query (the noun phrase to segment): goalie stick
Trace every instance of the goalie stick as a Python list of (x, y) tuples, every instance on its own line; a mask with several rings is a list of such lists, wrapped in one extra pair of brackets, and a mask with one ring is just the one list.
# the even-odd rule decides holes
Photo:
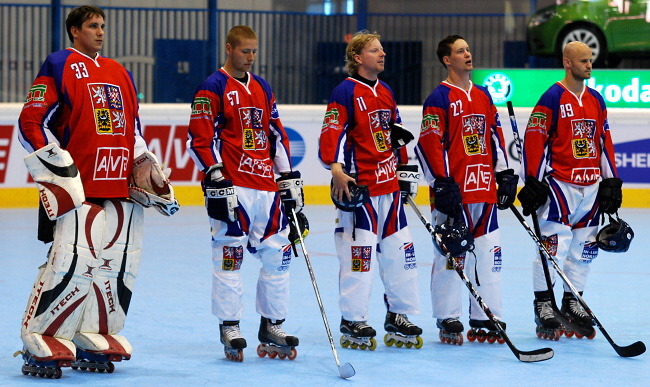
[[(572, 331), (582, 336), (592, 338), (595, 333), (595, 329), (582, 326), (573, 323), (568, 320), (558, 307), (553, 290), (554, 285), (551, 279), (547, 260), (541, 249), (539, 252), (546, 284), (555, 318), (568, 330)], [(518, 154), (521, 163), (523, 154), (522, 150), (521, 139), (516, 121), (512, 102), (507, 100), (507, 105), (511, 127), (513, 133), (514, 141)], [(537, 215), (534, 211), (531, 215), (536, 235), (541, 240), (541, 233), (537, 216)]]
[[(339, 360), (335, 345), (322, 301), (308, 254), (304, 243), (304, 239), (301, 232), (297, 231), (301, 247), (307, 266), (318, 303), (324, 324), (326, 329), (330, 344), (339, 372), (341, 378), (347, 379), (355, 375), (355, 370), (350, 363), (341, 364)], [(290, 222), (294, 223), (295, 227), (299, 230), (299, 222), (294, 208), (291, 208), (291, 217)], [(291, 241), (295, 256), (298, 257), (298, 253), (294, 241)]]
[[(531, 213), (535, 228), (535, 231), (532, 230), (514, 204), (511, 204), (510, 208), (519, 221), (537, 245), (541, 256), (547, 283), (549, 290), (552, 290), (547, 264), (550, 262), (558, 274), (569, 288), (576, 299), (589, 315), (593, 321), (620, 357), (634, 357), (643, 354), (646, 350), (645, 344), (641, 341), (622, 347), (616, 344), (605, 329), (574, 286), (567, 277), (556, 261), (544, 245), (539, 237), (540, 233), (537, 221), (536, 213)], [(520, 139), (514, 115), (512, 103), (508, 100), (507, 105), (513, 132), (517, 148), (521, 159), (522, 153)], [(557, 313), (554, 296), (552, 296), (553, 305), (556, 312), (556, 316), (564, 316), (561, 312)]]
[[(516, 348), (511, 341), (502, 327), (474, 287), (464, 272), (449, 253), (447, 258), (470, 292), (487, 316), (497, 328), (497, 330), (517, 359), (523, 362), (535, 362), (547, 360), (553, 357), (555, 352), (550, 348), (546, 348), (530, 351), (522, 351)], [(434, 240), (434, 243), (440, 243), (439, 237), (432, 226), (427, 220), (417, 206), (411, 197), (407, 194), (406, 198), (408, 203), (412, 208)]]

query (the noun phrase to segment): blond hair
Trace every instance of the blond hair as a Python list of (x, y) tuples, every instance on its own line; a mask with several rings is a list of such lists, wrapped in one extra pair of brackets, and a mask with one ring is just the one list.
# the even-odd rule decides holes
[(376, 33), (371, 33), (367, 30), (363, 30), (354, 34), (347, 46), (346, 51), (346, 67), (349, 74), (354, 76), (358, 74), (358, 69), (359, 65), (355, 59), (355, 55), (360, 55), (364, 47), (371, 41), (380, 39), (380, 35)]
[(253, 29), (247, 26), (243, 25), (239, 25), (230, 29), (227, 36), (226, 40), (226, 44), (230, 44), (230, 46), (235, 47), (241, 43), (244, 39), (258, 40), (257, 36)]

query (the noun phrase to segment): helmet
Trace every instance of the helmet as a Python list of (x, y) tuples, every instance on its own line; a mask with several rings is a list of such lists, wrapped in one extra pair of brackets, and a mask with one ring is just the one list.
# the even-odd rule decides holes
[(438, 225), (435, 228), (436, 240), (434, 244), (437, 249), (441, 254), (445, 255), (449, 254), (453, 257), (457, 257), (468, 251), (472, 251), (474, 248), (474, 237), (460, 217), (453, 225), (448, 217), (448, 221)]
[(349, 199), (343, 194), (343, 200), (339, 201), (332, 195), (331, 198), (336, 207), (343, 211), (350, 212), (354, 211), (355, 208), (360, 207), (368, 201), (370, 197), (368, 187), (365, 185), (358, 185), (352, 181), (348, 181), (348, 189), (350, 193), (351, 199)]
[(605, 251), (617, 253), (626, 252), (629, 248), (631, 242), (634, 236), (634, 233), (629, 224), (619, 218), (615, 220), (610, 214), (609, 217), (610, 223), (601, 229), (598, 233), (596, 238), (598, 247)]

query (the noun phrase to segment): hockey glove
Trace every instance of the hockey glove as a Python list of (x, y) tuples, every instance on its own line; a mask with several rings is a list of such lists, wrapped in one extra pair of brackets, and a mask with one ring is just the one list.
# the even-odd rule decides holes
[(293, 171), (282, 176), (276, 180), (277, 185), (280, 197), (283, 203), (288, 210), (295, 208), (298, 212), (303, 208), (304, 204), (303, 179), (302, 181), (300, 171)]
[(224, 179), (217, 181), (209, 180), (209, 178), (204, 181), (205, 201), (207, 212), (209, 217), (220, 221), (229, 222), (234, 222), (238, 220), (238, 198), (234, 187), (232, 181)]
[(390, 123), (391, 131), (391, 143), (393, 149), (398, 149), (406, 145), (411, 141), (415, 139), (412, 133), (402, 125), (397, 123)]
[(622, 180), (618, 178), (607, 178), (600, 181), (597, 198), (601, 212), (608, 214), (613, 214), (617, 212), (622, 203)]
[(509, 208), (516, 198), (519, 176), (515, 175), (513, 169), (508, 169), (496, 173), (496, 180), (498, 185), (497, 190), (497, 209), (502, 210)]
[(418, 181), (420, 177), (417, 165), (401, 165), (397, 167), (397, 174), (399, 186), (402, 198), (405, 200), (407, 195), (410, 195), (413, 199), (417, 196), (418, 190)]
[(546, 182), (541, 182), (532, 176), (528, 176), (524, 186), (519, 193), (517, 197), (521, 203), (524, 216), (528, 216), (534, 212), (540, 207), (545, 204), (550, 193), (550, 188)]
[(435, 180), (433, 188), (434, 194), (434, 203), (437, 210), (446, 215), (453, 217), (457, 212), (462, 202), (459, 185), (455, 181), (453, 177), (443, 177)]
[(307, 218), (304, 212), (296, 212), (296, 216), (298, 223), (296, 226), (293, 215), (291, 213), (287, 214), (289, 220), (289, 224), (290, 230), (288, 238), (291, 243), (295, 245), (300, 244), (300, 235), (302, 235), (303, 241), (307, 236), (309, 232), (309, 223)]

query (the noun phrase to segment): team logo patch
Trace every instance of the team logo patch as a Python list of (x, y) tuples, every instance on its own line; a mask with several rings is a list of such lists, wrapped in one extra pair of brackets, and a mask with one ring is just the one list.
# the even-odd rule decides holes
[(482, 164), (476, 164), (472, 165), (467, 165), (466, 168), (464, 184), (464, 191), (468, 192), (473, 191), (489, 191), (492, 178), (492, 171), (491, 166)]
[(371, 265), (371, 260), (372, 246), (351, 246), (352, 259), (352, 263), (351, 272), (369, 272)]
[(390, 110), (378, 110), (368, 113), (370, 128), (377, 151), (387, 151), (390, 144), (390, 130), (389, 126), (390, 114)]
[(439, 116), (437, 115), (429, 114), (425, 114), (423, 117), (421, 124), (421, 133), (431, 130), (437, 134), (440, 134), (439, 121)]
[(495, 73), (488, 76), (485, 81), (483, 85), (487, 88), (491, 95), (495, 104), (499, 104), (507, 102), (513, 94), (513, 84), (507, 75), (500, 73)]
[(549, 237), (542, 236), (541, 240), (544, 246), (547, 250), (552, 256), (557, 256), (558, 238), (557, 234), (553, 234), (555, 235), (547, 236)]
[(94, 176), (93, 175), (94, 180), (124, 180), (127, 178), (126, 173), (129, 166), (129, 155), (130, 153), (128, 149), (119, 147), (103, 147), (97, 149)]
[(494, 256), (494, 265), (492, 268), (492, 272), (500, 272), (502, 267), (502, 253), (501, 246), (495, 246), (493, 250)]
[(191, 115), (211, 115), (211, 102), (209, 98), (203, 97), (198, 97), (193, 100), (192, 106), (192, 110)]
[(408, 242), (410, 243), (405, 243), (402, 248), (404, 252), (405, 256), (405, 260), (404, 269), (407, 270), (413, 269), (417, 269), (417, 265), (416, 260), (414, 246), (412, 242)]
[(387, 159), (377, 163), (377, 169), (375, 170), (376, 180), (378, 184), (386, 182), (392, 180), (396, 177), (396, 169), (397, 161), (395, 156), (391, 153), (390, 157)]
[(47, 86), (42, 84), (38, 84), (40, 85), (33, 85), (30, 90), (26, 98), (25, 103), (34, 102), (43, 102), (45, 99), (45, 95), (47, 90)]
[(255, 159), (245, 154), (243, 154), (240, 160), (239, 171), (245, 173), (265, 177), (273, 177), (273, 166), (271, 160), (267, 158), (265, 159)]
[[(461, 255), (456, 257), (451, 257), (454, 261), (457, 266), (462, 270), (464, 270), (465, 256), (465, 252)], [(451, 261), (447, 260), (446, 270), (454, 270), (454, 268)]]
[(226, 246), (223, 248), (222, 271), (233, 271), (240, 270), (242, 264), (243, 256), (243, 246), (230, 247)]
[(101, 83), (91, 83), (87, 85), (90, 94), (94, 112), (97, 133), (102, 134), (109, 134), (124, 135), (126, 128), (126, 121), (124, 113), (123, 97), (119, 86)]
[(472, 114), (462, 117), (463, 133), (463, 141), (465, 148), (466, 154), (472, 156), (470, 155), (487, 154), (487, 149), (485, 139), (485, 133), (486, 123), (484, 115)]
[(527, 130), (538, 130), (546, 132), (547, 128), (546, 124), (547, 122), (547, 114), (539, 112), (535, 112), (530, 115), (527, 125)]
[(592, 261), (598, 256), (598, 247), (596, 242), (584, 242), (583, 246), (583, 250), (581, 256), (581, 260), (588, 262), (588, 263)]
[(280, 271), (287, 271), (289, 270), (289, 266), (291, 262), (291, 245), (287, 245), (282, 248), (282, 262), (281, 266), (279, 266), (277, 270)]
[(263, 150), (268, 148), (268, 137), (264, 129), (262, 124), (263, 110), (253, 107), (244, 107), (239, 109), (239, 116), (243, 134), (242, 145), (244, 150)]
[(333, 109), (327, 111), (325, 114), (324, 120), (322, 125), (322, 129), (324, 129), (328, 127), (334, 128), (339, 127), (339, 112), (337, 108), (333, 108)]
[(594, 137), (596, 128), (596, 124), (595, 120), (580, 119), (571, 121), (573, 135), (572, 142), (573, 154), (576, 159), (593, 158), (597, 157), (596, 144), (595, 146)]

